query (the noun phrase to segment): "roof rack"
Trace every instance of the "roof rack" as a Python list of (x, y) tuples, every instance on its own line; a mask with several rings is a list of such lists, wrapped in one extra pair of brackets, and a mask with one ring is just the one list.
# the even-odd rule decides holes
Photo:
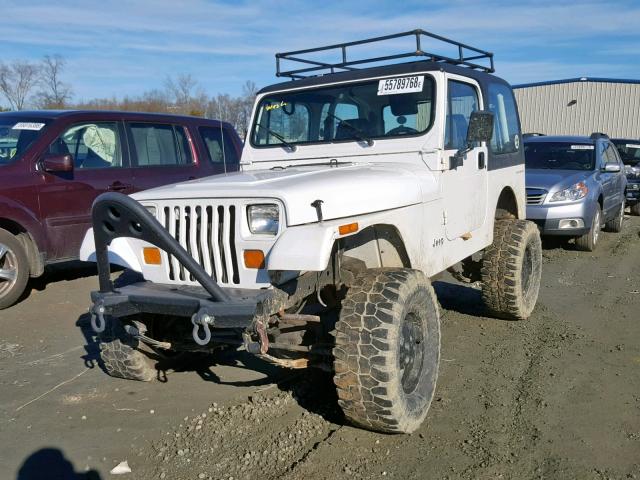
[[(412, 31), (320, 47), (280, 53), (276, 53), (276, 76), (298, 79), (340, 71), (358, 70), (354, 66), (370, 63), (383, 62), (391, 60), (412, 57), (425, 57), (434, 62), (439, 62), (462, 66), (490, 73), (494, 73), (493, 53), (488, 52), (420, 29)], [(355, 60), (347, 60), (347, 49), (351, 47), (411, 36), (415, 37), (415, 50), (413, 51)], [(423, 51), (421, 44), (423, 37), (437, 40), (451, 46), (457, 47), (458, 54), (457, 58)], [(321, 52), (328, 52), (334, 50), (340, 50), (342, 61), (335, 63), (329, 63), (300, 56)], [(281, 70), (281, 59), (311, 66), (289, 70)], [(488, 60), (489, 66), (479, 64), (474, 62), (481, 59)]]

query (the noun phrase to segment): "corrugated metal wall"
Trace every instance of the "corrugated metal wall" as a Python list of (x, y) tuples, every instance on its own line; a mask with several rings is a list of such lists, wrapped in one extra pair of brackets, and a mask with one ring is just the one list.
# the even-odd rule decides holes
[(520, 113), (523, 133), (532, 132), (562, 135), (588, 135), (594, 132), (603, 132), (614, 138), (627, 138), (640, 139), (640, 84), (629, 83), (597, 82), (587, 81), (524, 87), (514, 89)]

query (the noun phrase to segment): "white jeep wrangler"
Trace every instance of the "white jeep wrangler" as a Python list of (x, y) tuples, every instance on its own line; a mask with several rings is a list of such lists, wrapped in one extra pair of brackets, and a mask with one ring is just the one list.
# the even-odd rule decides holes
[[(493, 54), (418, 30), (402, 34), (277, 55), (278, 74), (294, 80), (270, 86), (258, 94), (242, 158), (242, 171), (150, 190), (129, 197), (108, 192), (95, 201), (92, 230), (84, 241), (82, 257), (99, 262), (100, 291), (92, 293), (92, 326), (100, 335), (103, 364), (110, 375), (148, 381), (156, 375), (151, 361), (172, 352), (211, 352), (225, 346), (240, 347), (269, 361), (293, 368), (314, 366), (332, 370), (341, 407), (349, 421), (369, 429), (390, 432), (412, 432), (423, 422), (435, 390), (440, 354), (439, 309), (429, 278), (462, 262), (462, 273), (482, 282), (482, 295), (492, 316), (525, 320), (536, 306), (541, 272), (541, 243), (536, 225), (525, 220), (524, 162), (518, 114), (510, 85), (493, 75)], [(376, 63), (415, 55), (427, 57), (419, 61), (361, 68), (365, 60), (347, 61), (347, 52), (354, 46), (408, 37), (416, 41), (416, 51), (368, 59)], [(457, 58), (423, 52), (420, 43), (427, 38), (456, 48)], [(111, 283), (109, 263), (119, 264), (142, 275), (120, 285)], [(337, 48), (343, 60), (333, 63), (315, 59)], [(284, 72), (280, 67), (283, 62), (302, 62), (302, 67)]]

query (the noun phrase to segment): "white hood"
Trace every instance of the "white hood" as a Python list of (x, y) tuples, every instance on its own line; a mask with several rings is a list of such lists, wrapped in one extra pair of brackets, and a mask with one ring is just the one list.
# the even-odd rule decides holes
[(414, 166), (407, 164), (370, 164), (326, 165), (312, 165), (241, 172), (214, 176), (153, 189), (133, 194), (132, 198), (143, 202), (157, 200), (214, 198), (272, 198), (281, 200), (285, 206), (288, 226), (317, 222), (317, 212), (310, 204), (318, 199), (323, 201), (322, 208), (324, 219), (329, 220), (392, 209), (420, 203), (422, 199), (419, 181), (413, 171)]

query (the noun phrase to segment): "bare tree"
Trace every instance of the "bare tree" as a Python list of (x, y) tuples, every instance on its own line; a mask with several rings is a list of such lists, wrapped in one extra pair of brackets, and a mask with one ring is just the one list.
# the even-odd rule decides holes
[(41, 89), (37, 94), (37, 102), (39, 107), (48, 109), (53, 108), (64, 108), (72, 96), (71, 86), (61, 80), (61, 75), (66, 65), (66, 61), (62, 56), (58, 55), (50, 56), (46, 54), (41, 63), (39, 83)]
[(23, 110), (31, 92), (38, 80), (39, 67), (31, 62), (17, 60), (8, 65), (0, 64), (0, 92), (5, 96), (12, 110)]

